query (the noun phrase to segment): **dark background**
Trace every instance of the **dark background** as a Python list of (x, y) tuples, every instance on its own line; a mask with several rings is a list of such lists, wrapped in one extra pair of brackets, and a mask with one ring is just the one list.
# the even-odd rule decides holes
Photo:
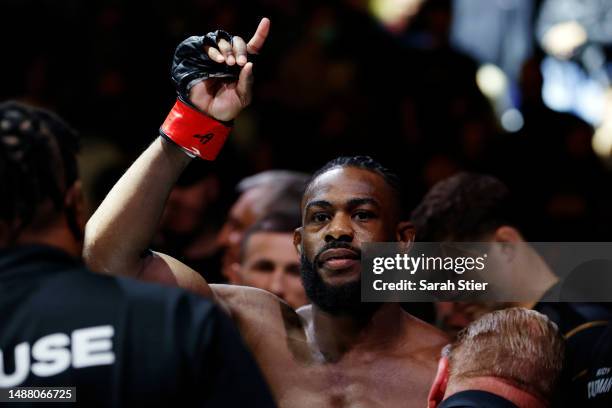
[[(450, 1), (429, 0), (403, 28), (385, 29), (370, 13), (366, 1), (257, 0), (253, 1), (224, 0), (152, 1), (3, 0), (0, 6), (2, 50), (0, 100), (13, 98), (55, 110), (82, 134), (84, 149), (82, 168), (93, 209), (117, 177), (152, 139), (173, 103), (175, 93), (168, 73), (174, 47), (187, 36), (222, 28), (248, 39), (262, 16), (270, 17), (272, 24), (269, 40), (257, 62), (254, 103), (238, 119), (234, 133), (217, 162), (203, 165), (203, 171), (217, 174), (223, 187), (222, 206), (232, 201), (233, 187), (240, 178), (271, 167), (312, 171), (339, 154), (369, 154), (400, 174), (406, 186), (409, 211), (433, 183), (463, 169), (496, 175), (507, 183), (518, 199), (517, 208), (528, 240), (534, 241), (610, 241), (611, 205), (610, 172), (591, 150), (592, 126), (570, 114), (554, 112), (544, 106), (540, 98), (541, 76), (538, 65), (544, 55), (531, 34), (527, 57), (510, 66), (518, 74), (511, 97), (524, 116), (524, 126), (516, 133), (503, 131), (491, 105), (476, 85), (476, 71), (480, 63), (450, 44), (449, 32), (454, 10)], [(531, 3), (534, 12), (526, 17), (532, 27), (540, 2)]]

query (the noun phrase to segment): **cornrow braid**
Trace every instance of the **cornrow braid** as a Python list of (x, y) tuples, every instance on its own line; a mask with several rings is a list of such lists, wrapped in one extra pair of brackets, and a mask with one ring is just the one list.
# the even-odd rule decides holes
[(13, 228), (12, 235), (15, 239), (19, 232), (34, 221), (42, 205), (50, 202), (56, 211), (63, 211), (64, 199), (67, 190), (78, 178), (76, 155), (79, 149), (77, 134), (58, 117), (50, 112), (13, 101), (0, 103), (0, 219)]

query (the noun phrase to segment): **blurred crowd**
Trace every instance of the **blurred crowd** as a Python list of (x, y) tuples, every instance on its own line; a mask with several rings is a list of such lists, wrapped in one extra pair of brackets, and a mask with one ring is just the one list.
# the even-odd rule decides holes
[[(532, 240), (607, 240), (610, 214), (609, 172), (591, 149), (592, 126), (571, 114), (554, 112), (543, 103), (541, 63), (546, 56), (535, 35), (527, 38), (521, 58), (515, 58), (508, 75), (517, 80), (510, 93), (523, 118), (524, 126), (510, 133), (500, 124), (493, 106), (477, 85), (476, 76), (481, 61), (467, 54), (465, 36), (451, 42), (453, 32), (466, 25), (465, 2), (442, 0), (394, 2), (372, 1), (284, 1), (262, 0), (252, 2), (195, 0), (177, 3), (158, 1), (142, 4), (124, 1), (100, 2), (4, 1), (3, 48), (11, 58), (3, 67), (2, 99), (12, 97), (53, 109), (77, 127), (84, 137), (83, 175), (93, 210), (122, 171), (155, 134), (175, 95), (167, 75), (173, 48), (183, 38), (220, 27), (237, 34), (255, 25), (261, 15), (270, 16), (274, 29), (266, 53), (258, 62), (254, 105), (239, 118), (229, 145), (217, 164), (198, 173), (219, 188), (203, 199), (200, 214), (207, 211), (205, 230), (218, 231), (235, 193), (232, 189), (240, 179), (260, 171), (277, 168), (311, 172), (334, 155), (368, 153), (397, 171), (408, 187), (407, 205), (414, 206), (432, 184), (461, 170), (481, 171), (498, 176), (519, 195), (530, 198), (523, 216), (532, 229), (527, 236)], [(402, 24), (378, 19), (377, 3), (396, 5)], [(533, 30), (541, 2), (527, 2), (533, 10), (524, 16), (526, 30)], [(525, 3), (517, 1), (498, 1), (501, 10)], [(471, 19), (477, 22), (479, 10), (473, 7)]]

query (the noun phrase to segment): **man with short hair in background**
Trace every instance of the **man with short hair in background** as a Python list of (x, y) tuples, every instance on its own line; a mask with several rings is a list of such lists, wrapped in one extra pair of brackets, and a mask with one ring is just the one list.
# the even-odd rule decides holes
[(274, 213), (297, 217), (300, 215), (300, 202), (309, 177), (307, 174), (288, 170), (268, 170), (245, 178), (238, 183), (236, 190), (240, 195), (230, 209), (226, 220), (218, 234), (217, 244), (224, 249), (221, 274), (231, 283), (240, 283), (241, 279), (236, 275), (237, 267), (240, 261), (240, 249), (242, 240), (247, 229), (267, 215)]
[(301, 278), (300, 267), (300, 258), (294, 247), (293, 240), (294, 232), (301, 224), (299, 217), (282, 214), (270, 214), (247, 230), (241, 244), (240, 264), (233, 264), (236, 269), (235, 275), (239, 281), (235, 283), (269, 291), (283, 300), (295, 310), (309, 303), (305, 293)]
[(492, 312), (473, 322), (460, 333), (456, 341), (445, 349), (439, 362), (437, 375), (429, 394), (428, 408), (472, 407), (477, 408), (545, 408), (549, 406), (554, 394), (563, 364), (564, 342), (554, 323), (544, 315), (538, 312), (522, 308), (512, 308)]

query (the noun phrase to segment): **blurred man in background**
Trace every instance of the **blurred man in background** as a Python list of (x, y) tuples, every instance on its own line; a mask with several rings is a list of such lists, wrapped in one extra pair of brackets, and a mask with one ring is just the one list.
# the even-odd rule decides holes
[[(451, 241), (460, 242), (491, 242), (496, 250), (492, 251), (502, 274), (512, 281), (508, 285), (523, 285), (528, 281), (530, 286), (543, 288), (540, 295), (535, 294), (531, 303), (469, 303), (457, 302), (437, 304), (440, 326), (451, 335), (464, 326), (488, 311), (513, 306), (532, 308), (546, 315), (559, 327), (559, 331), (567, 340), (565, 369), (563, 373), (564, 391), (579, 387), (583, 378), (580, 374), (587, 368), (590, 353), (601, 331), (602, 323), (610, 320), (612, 313), (608, 303), (567, 303), (558, 301), (563, 293), (562, 283), (539, 253), (526, 241), (521, 231), (524, 224), (522, 203), (515, 200), (506, 186), (499, 180), (491, 176), (472, 173), (460, 173), (436, 184), (427, 194), (412, 214), (412, 220), (417, 230), (417, 240), (427, 242)], [(603, 282), (602, 278), (589, 280), (587, 272), (584, 268), (573, 272), (582, 283)], [(599, 273), (609, 270), (609, 263), (597, 262), (588, 269), (594, 269)], [(503, 247), (509, 247), (504, 255)]]
[[(74, 131), (52, 113), (13, 102), (0, 104), (0, 258), (0, 373), (0, 388), (23, 387), (75, 387), (70, 394), (80, 405), (89, 407), (199, 405), (223, 407), (274, 406), (266, 384), (229, 319), (210, 302), (176, 288), (164, 288), (127, 279), (95, 275), (85, 268), (80, 259), (83, 231), (83, 201), (77, 167), (78, 140)], [(233, 387), (240, 383), (240, 393)]]
[(244, 280), (235, 274), (240, 266), (240, 249), (244, 233), (257, 222), (269, 214), (276, 213), (299, 219), (299, 207), (302, 193), (309, 176), (307, 174), (285, 170), (268, 170), (245, 178), (238, 183), (236, 191), (240, 194), (231, 207), (224, 223), (220, 226), (216, 221), (223, 218), (220, 208), (221, 189), (218, 170), (212, 168), (210, 164), (203, 161), (193, 161), (186, 169), (171, 192), (161, 220), (158, 232), (152, 246), (156, 250), (169, 254), (185, 263), (198, 272), (210, 283), (225, 283), (244, 284)]
[(555, 324), (545, 316), (535, 311), (522, 308), (511, 308), (490, 313), (473, 322), (460, 333), (456, 341), (445, 349), (439, 363), (437, 374), (429, 395), (428, 408), (474, 407), (479, 408), (544, 408), (550, 406), (561, 371), (563, 363), (564, 344)]
[(301, 278), (300, 267), (300, 259), (293, 243), (294, 232), (301, 224), (300, 216), (292, 216), (285, 214), (271, 214), (262, 219), (246, 231), (241, 245), (240, 264), (232, 264), (238, 269), (235, 273), (239, 284), (267, 290), (282, 299), (294, 309), (296, 309), (309, 303), (305, 293)]
[(218, 244), (223, 248), (222, 273), (229, 283), (240, 283), (241, 279), (236, 274), (240, 260), (240, 248), (246, 230), (267, 215), (272, 213), (285, 214), (289, 217), (299, 217), (301, 199), (309, 176), (304, 173), (282, 170), (270, 170), (253, 175), (242, 180), (236, 187), (240, 195), (231, 208), (226, 221), (218, 235)]
[[(522, 231), (524, 224), (522, 220), (523, 204), (515, 198), (501, 181), (491, 176), (473, 173), (460, 173), (438, 183), (431, 189), (412, 213), (411, 219), (417, 230), (416, 235), (418, 242), (440, 242), (444, 241), (467, 242), (488, 242), (497, 244), (494, 255), (502, 272), (516, 282), (530, 282), (530, 286), (542, 288), (540, 295), (535, 296), (532, 303), (519, 305), (530, 308), (534, 308), (550, 317), (559, 327), (560, 331), (564, 334), (587, 322), (609, 318), (611, 312), (601, 304), (567, 303), (549, 303), (545, 300), (559, 300), (561, 283), (551, 268), (534, 248), (526, 242)], [(514, 252), (511, 256), (504, 256), (499, 250), (504, 243), (511, 244)]]
[[(558, 279), (534, 249), (527, 245), (519, 228), (520, 222), (517, 218), (517, 208), (513, 206), (508, 188), (494, 177), (470, 173), (459, 173), (435, 184), (412, 213), (411, 219), (416, 229), (416, 242), (441, 242), (445, 241), (466, 242), (487, 242), (496, 243), (490, 256), (495, 258), (501, 274), (516, 282), (525, 282), (529, 281), (531, 285), (542, 289), (535, 299), (541, 298), (558, 290), (557, 283)], [(492, 303), (484, 304), (441, 303), (437, 305), (442, 326), (450, 332), (459, 330), (474, 319), (487, 312), (508, 305)], [(503, 243), (512, 244), (515, 252), (512, 256), (505, 256), (499, 249)], [(536, 303), (520, 305), (531, 308)]]

